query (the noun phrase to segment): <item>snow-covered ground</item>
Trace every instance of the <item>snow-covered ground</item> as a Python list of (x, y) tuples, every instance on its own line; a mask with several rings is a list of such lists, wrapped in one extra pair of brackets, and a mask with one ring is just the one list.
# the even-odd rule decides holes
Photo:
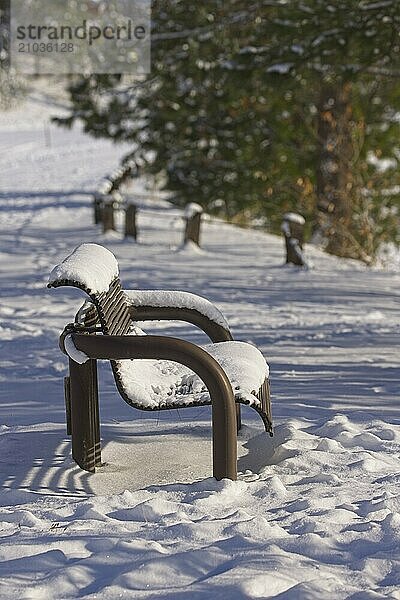
[[(353, 261), (342, 261), (307, 247), (313, 270), (283, 267), (283, 240), (211, 221), (203, 227), (203, 252), (179, 250), (183, 227), (179, 211), (149, 200), (139, 215), (140, 243), (125, 242), (120, 235), (105, 236), (92, 224), (91, 193), (103, 176), (113, 170), (126, 149), (49, 125), (46, 118), (59, 110), (37, 93), (14, 112), (0, 114), (0, 254), (1, 281), (0, 328), (1, 353), (0, 418), (0, 597), (10, 599), (94, 598), (209, 599), (279, 598), (284, 599), (400, 599), (400, 423), (399, 386), (400, 273), (369, 269)], [(123, 284), (128, 289), (181, 289), (209, 297), (227, 317), (236, 338), (258, 345), (271, 366), (275, 438), (268, 438), (255, 411), (243, 409), (244, 427), (239, 437), (239, 482), (212, 480), (209, 407), (151, 415), (128, 408), (116, 393), (107, 364), (100, 369), (102, 438), (104, 465), (93, 475), (79, 471), (70, 458), (70, 440), (65, 434), (62, 382), (67, 362), (56, 346), (59, 332), (72, 317), (84, 297), (78, 290), (46, 290), (49, 271), (79, 243), (92, 241), (106, 245), (119, 259)], [(146, 329), (181, 336), (198, 343), (207, 341), (202, 333), (188, 325), (162, 323)], [(139, 184), (131, 191), (141, 193)]]

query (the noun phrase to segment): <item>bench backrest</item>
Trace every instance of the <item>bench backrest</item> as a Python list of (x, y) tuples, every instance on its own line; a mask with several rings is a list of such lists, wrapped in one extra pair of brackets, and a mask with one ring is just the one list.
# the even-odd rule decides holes
[(118, 273), (118, 264), (113, 254), (103, 247), (93, 244), (82, 244), (58, 266), (54, 268), (50, 276), (48, 287), (72, 286), (83, 290), (89, 295), (97, 310), (97, 316), (89, 309), (84, 319), (86, 325), (99, 320), (102, 330), (105, 335), (125, 335), (129, 332), (131, 320), (130, 313), (130, 307), (122, 289)]
[(99, 318), (103, 333), (107, 335), (125, 335), (129, 332), (131, 320), (129, 307), (118, 277), (110, 285), (108, 290), (96, 296), (91, 297), (97, 309)]

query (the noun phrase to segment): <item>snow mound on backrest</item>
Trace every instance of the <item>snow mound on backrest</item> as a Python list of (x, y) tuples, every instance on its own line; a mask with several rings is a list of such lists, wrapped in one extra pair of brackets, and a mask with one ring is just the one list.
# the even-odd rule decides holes
[(116, 259), (110, 251), (102, 246), (91, 243), (87, 243), (79, 246), (60, 264), (51, 271), (49, 279), (49, 285), (64, 280), (70, 280), (78, 283), (85, 287), (92, 293), (101, 293), (107, 291), (111, 283), (119, 274), (118, 264)]

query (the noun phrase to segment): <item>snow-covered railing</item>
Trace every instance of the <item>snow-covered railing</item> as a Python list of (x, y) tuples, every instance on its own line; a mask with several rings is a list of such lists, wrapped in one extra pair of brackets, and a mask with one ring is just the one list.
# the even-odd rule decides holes
[(138, 167), (135, 161), (131, 160), (116, 169), (109, 175), (104, 178), (101, 182), (98, 188), (97, 192), (103, 195), (107, 195), (114, 191), (118, 190), (120, 186), (128, 177), (132, 176), (132, 177), (136, 176), (138, 171)]
[[(101, 181), (98, 188), (94, 194), (93, 199), (94, 221), (95, 224), (103, 223), (103, 228), (104, 232), (111, 230), (115, 230), (115, 210), (122, 207), (123, 200), (121, 195), (118, 190), (121, 184), (130, 176), (136, 176), (138, 172), (138, 165), (132, 160), (130, 160), (107, 176)], [(132, 231), (132, 227), (128, 227), (128, 231)], [(132, 212), (130, 218), (132, 224)]]

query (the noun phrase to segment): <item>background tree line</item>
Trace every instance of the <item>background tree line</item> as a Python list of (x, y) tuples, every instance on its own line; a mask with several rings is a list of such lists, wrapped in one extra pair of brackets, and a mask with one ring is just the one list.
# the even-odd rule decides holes
[(329, 252), (371, 262), (382, 242), (399, 241), (399, 203), (400, 39), (400, 3), (395, 0), (368, 1), (364, 0), (206, 0), (194, 3), (187, 0), (153, 1), (152, 42), (152, 73), (137, 80), (126, 76), (91, 75), (75, 78), (70, 88), (71, 114), (58, 122), (70, 126), (78, 118), (90, 134), (132, 143), (132, 157), (140, 164), (143, 172), (156, 176), (181, 205), (194, 200), (209, 210), (223, 205), (230, 220), (264, 219), (269, 229), (276, 232), (284, 211), (296, 210), (306, 217), (310, 232), (319, 237)]

